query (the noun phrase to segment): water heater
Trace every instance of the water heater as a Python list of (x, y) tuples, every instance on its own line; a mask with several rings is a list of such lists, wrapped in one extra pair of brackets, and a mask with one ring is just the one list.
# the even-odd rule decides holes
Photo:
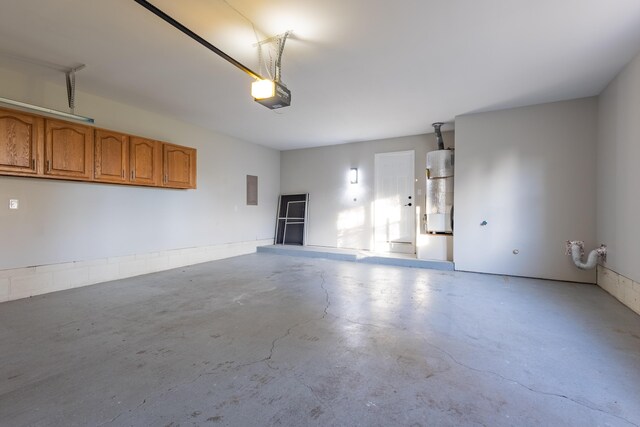
[(454, 151), (447, 149), (443, 149), (442, 138), (440, 131), (440, 123), (435, 123), (436, 134), (438, 141), (439, 150), (433, 151), (427, 153), (426, 166), (427, 190), (426, 195), (426, 215), (427, 219), (426, 228), (428, 233), (453, 233), (453, 227), (454, 154)]

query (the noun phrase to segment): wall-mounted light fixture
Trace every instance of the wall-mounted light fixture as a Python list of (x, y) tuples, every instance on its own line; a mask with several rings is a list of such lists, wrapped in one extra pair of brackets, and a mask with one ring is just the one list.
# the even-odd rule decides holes
[(349, 179), (351, 184), (357, 184), (358, 182), (358, 169), (356, 168), (351, 168), (350, 171), (349, 175)]

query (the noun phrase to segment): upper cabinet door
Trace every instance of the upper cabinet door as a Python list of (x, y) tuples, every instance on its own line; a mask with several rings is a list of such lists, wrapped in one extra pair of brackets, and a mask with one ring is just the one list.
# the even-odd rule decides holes
[(163, 184), (165, 187), (180, 188), (196, 188), (196, 149), (164, 143), (163, 148), (164, 175)]
[(44, 120), (39, 117), (12, 111), (0, 110), (0, 172), (6, 172), (18, 174), (37, 174), (44, 132)]
[(45, 175), (84, 179), (89, 180), (93, 178), (93, 128), (89, 127), (65, 122), (46, 119), (46, 126), (45, 151)]
[(157, 141), (132, 136), (130, 139), (130, 181), (135, 184), (150, 185), (159, 185), (162, 173), (162, 167), (160, 145)]
[(116, 182), (128, 182), (129, 156), (129, 138), (127, 135), (99, 129), (95, 131), (95, 179), (99, 181)]

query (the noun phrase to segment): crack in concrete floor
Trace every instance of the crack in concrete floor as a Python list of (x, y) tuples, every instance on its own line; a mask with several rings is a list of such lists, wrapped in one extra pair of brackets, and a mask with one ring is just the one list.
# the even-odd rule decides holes
[[(617, 418), (635, 427), (640, 427), (639, 425), (626, 418), (578, 400), (566, 395), (558, 393), (544, 391), (535, 389), (514, 379), (504, 376), (496, 372), (477, 368), (461, 362), (454, 357), (451, 353), (436, 345), (428, 341), (427, 337), (421, 334), (413, 332), (408, 333), (421, 337), (426, 344), (434, 348), (445, 355), (453, 362), (459, 366), (472, 371), (484, 374), (488, 374), (503, 380), (517, 385), (531, 392), (552, 397), (562, 398), (589, 409), (595, 411)], [(288, 328), (284, 334), (277, 337), (272, 341), (268, 356), (259, 360), (239, 365), (233, 369), (239, 370), (245, 367), (264, 362), (272, 370), (276, 369), (268, 362), (272, 360), (277, 343), (290, 335), (293, 329), (317, 320), (324, 320), (327, 315), (355, 324), (366, 327), (370, 327), (382, 329), (391, 329), (407, 333), (407, 328), (398, 328), (392, 325), (379, 325), (359, 322), (347, 317), (337, 315), (329, 312), (331, 304), (329, 290), (325, 287), (326, 283), (325, 272), (321, 270), (320, 275), (321, 279), (320, 286), (325, 294), (325, 299), (326, 303), (323, 310), (323, 315), (318, 319), (309, 319), (303, 322), (299, 322)], [(318, 397), (312, 387), (296, 376), (295, 378), (298, 382), (307, 388), (320, 403), (327, 405), (329, 404)], [(200, 374), (196, 379), (204, 375)]]
[[(280, 372), (281, 376), (288, 376), (287, 369), (283, 369), (280, 360), (281, 345), (289, 342), (296, 328), (322, 321), (331, 319), (331, 323), (336, 319), (366, 328), (376, 328), (382, 330), (392, 330), (393, 334), (385, 333), (378, 336), (399, 335), (407, 337), (419, 337), (424, 343), (443, 355), (454, 364), (466, 370), (493, 377), (499, 380), (513, 384), (531, 393), (569, 401), (575, 404), (608, 417), (612, 417), (630, 425), (638, 427), (634, 421), (599, 407), (591, 402), (585, 402), (571, 396), (567, 393), (557, 393), (540, 390), (491, 369), (482, 369), (459, 360), (454, 353), (434, 343), (431, 338), (412, 327), (400, 327), (393, 322), (380, 324), (365, 322), (347, 315), (336, 314), (344, 309), (338, 294), (337, 309), (332, 307), (334, 286), (344, 287), (344, 276), (322, 269), (314, 272), (317, 289), (324, 294), (322, 310), (314, 311), (316, 314), (304, 320), (299, 319), (305, 313), (298, 314), (298, 321), (285, 328), (271, 340), (268, 351), (264, 350), (264, 357), (236, 365), (231, 360), (219, 363), (213, 368), (209, 367), (200, 371), (188, 381), (180, 382), (159, 393), (148, 394), (136, 405), (126, 410), (121, 411), (99, 425), (122, 423), (124, 415), (133, 416), (138, 410), (147, 411), (146, 406), (151, 403), (156, 405), (166, 399), (167, 395), (178, 390), (184, 392), (185, 387), (197, 383), (200, 390), (203, 386), (199, 382), (203, 377), (211, 375), (215, 376), (230, 371), (240, 372), (249, 367), (262, 363), (270, 370)], [(294, 366), (292, 370), (293, 379), (310, 392), (314, 400), (330, 410), (327, 414), (334, 421), (339, 418), (334, 411), (331, 399), (324, 399), (300, 374), (296, 374)], [(381, 294), (375, 298), (388, 299), (394, 295)], [(426, 281), (421, 285), (429, 289), (434, 287)], [(429, 306), (421, 300), (421, 307), (426, 310)], [(321, 322), (331, 330), (330, 323)], [(430, 378), (441, 373), (437, 372), (426, 377)], [(464, 310), (466, 306), (460, 305), (457, 310)], [(130, 318), (119, 316), (131, 322)], [(510, 287), (518, 285), (510, 282)], [(62, 325), (67, 325), (74, 322), (67, 322)], [(320, 388), (320, 393), (327, 393)], [(452, 325), (455, 319), (450, 319)], [(316, 292), (314, 298), (319, 297)]]
[[(514, 379), (506, 377), (494, 371), (476, 368), (458, 361), (453, 355), (440, 347), (430, 342), (424, 335), (413, 332), (408, 333), (419, 336), (424, 340), (426, 344), (434, 348), (444, 354), (453, 362), (459, 366), (480, 373), (489, 374), (501, 379), (515, 384), (525, 389), (538, 394), (566, 399), (574, 403), (594, 411), (597, 411), (621, 420), (635, 427), (640, 427), (639, 425), (626, 418), (594, 406), (585, 403), (563, 394), (538, 390), (535, 389)], [(384, 326), (368, 323), (359, 322), (349, 318), (336, 315), (328, 312), (329, 306), (326, 306), (323, 318), (328, 314), (351, 323), (367, 327), (371, 327), (383, 329), (392, 329), (407, 333), (407, 328), (398, 328), (392, 325), (384, 325)], [(324, 285), (325, 281), (323, 276), (322, 288), (327, 294), (327, 302), (329, 299), (329, 294)]]
[[(268, 355), (263, 358), (235, 366), (233, 369), (237, 371), (250, 366), (261, 363), (265, 363), (267, 367), (273, 370), (278, 370), (269, 363), (272, 359), (277, 343), (290, 335), (292, 331), (296, 328), (314, 321), (323, 319), (327, 316), (330, 305), (329, 293), (325, 286), (325, 282), (324, 271), (320, 271), (320, 276), (321, 280), (320, 287), (324, 291), (326, 304), (324, 307), (322, 316), (319, 319), (311, 318), (305, 321), (297, 323), (287, 328), (286, 332), (272, 340)], [(202, 377), (206, 375), (215, 375), (219, 369), (226, 366), (228, 362), (224, 362), (217, 365), (214, 369), (199, 373), (195, 378), (172, 387), (158, 395), (152, 398), (156, 400), (162, 398), (172, 391), (194, 383)], [(121, 412), (110, 420), (99, 425), (101, 426), (112, 423), (125, 413), (132, 413), (144, 405), (147, 400), (151, 400), (151, 397), (147, 397), (139, 405), (134, 408)], [(311, 387), (296, 377), (295, 379), (310, 390), (316, 399), (320, 400)], [(233, 301), (237, 302), (237, 298)], [(240, 295), (245, 297), (245, 294)]]
[[(407, 328), (398, 328), (392, 325), (381, 325), (359, 322), (347, 317), (337, 315), (329, 312), (331, 304), (329, 290), (325, 287), (326, 283), (325, 272), (321, 270), (320, 275), (321, 279), (320, 286), (325, 294), (325, 304), (322, 316), (318, 319), (311, 318), (303, 322), (299, 322), (288, 328), (285, 333), (277, 337), (272, 341), (268, 356), (258, 360), (238, 365), (232, 369), (237, 371), (243, 368), (264, 362), (271, 370), (278, 370), (269, 363), (273, 358), (274, 352), (278, 342), (289, 336), (293, 330), (301, 326), (317, 320), (324, 320), (328, 315), (360, 326), (377, 328), (382, 329), (391, 329), (406, 333)], [(524, 384), (516, 380), (502, 375), (496, 372), (477, 368), (461, 362), (454, 357), (451, 353), (436, 345), (428, 341), (427, 337), (421, 334), (413, 332), (408, 333), (418, 336), (423, 339), (426, 344), (434, 348), (445, 355), (453, 362), (459, 366), (472, 371), (484, 374), (488, 374), (500, 379), (517, 385), (529, 391), (537, 394), (565, 399), (591, 410), (603, 413), (621, 420), (635, 427), (640, 427), (639, 425), (626, 418), (602, 409), (577, 400), (569, 396), (563, 394), (538, 390)], [(299, 383), (308, 389), (318, 402), (327, 406), (331, 406), (328, 402), (320, 398), (311, 386), (295, 375), (294, 377)], [(195, 379), (181, 385), (191, 384), (204, 375), (214, 374), (218, 367), (212, 371), (199, 374)], [(145, 401), (129, 412), (136, 410), (142, 406)], [(114, 422), (122, 413), (110, 420)]]

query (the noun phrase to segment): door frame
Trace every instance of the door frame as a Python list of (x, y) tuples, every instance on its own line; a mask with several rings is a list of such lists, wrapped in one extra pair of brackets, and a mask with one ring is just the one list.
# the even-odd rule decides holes
[[(373, 198), (374, 202), (373, 217), (373, 227), (372, 232), (373, 236), (374, 250), (378, 251), (387, 252), (401, 253), (416, 254), (416, 198), (415, 194), (416, 190), (415, 165), (415, 149), (403, 150), (398, 151), (374, 153), (374, 191)], [(377, 240), (376, 231), (376, 209), (375, 205), (378, 195), (378, 184), (379, 158), (383, 156), (394, 155), (398, 154), (410, 154), (411, 158), (412, 172), (411, 185), (412, 209), (410, 229), (411, 241), (411, 248), (408, 249), (408, 252), (402, 251), (393, 251), (390, 243), (383, 245)]]

